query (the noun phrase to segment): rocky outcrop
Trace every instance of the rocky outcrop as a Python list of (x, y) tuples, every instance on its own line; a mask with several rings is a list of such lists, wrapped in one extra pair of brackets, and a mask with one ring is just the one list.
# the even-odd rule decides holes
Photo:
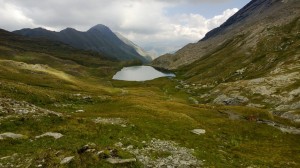
[(14, 118), (18, 118), (28, 116), (35, 118), (36, 118), (49, 115), (60, 116), (62, 116), (62, 114), (45, 109), (38, 107), (32, 104), (28, 103), (24, 101), (17, 101), (12, 99), (6, 98), (0, 98), (0, 112), (1, 116), (0, 117), (0, 121)]
[(241, 105), (248, 102), (249, 100), (249, 99), (243, 96), (239, 95), (232, 95), (229, 97), (225, 95), (221, 95), (217, 97), (217, 98), (212, 102), (216, 104), (231, 105)]
[(32, 158), (26, 154), (25, 155), (23, 154), (16, 153), (6, 156), (0, 158), (0, 167), (3, 168), (15, 168), (20, 167), (24, 168), (31, 167), (32, 165)]
[[(179, 145), (174, 142), (170, 141), (165, 141), (158, 139), (153, 139), (148, 143), (144, 142), (145, 147), (140, 149), (138, 148), (128, 147), (124, 149), (135, 155), (140, 162), (144, 164), (145, 167), (156, 167), (154, 168), (163, 167), (201, 167), (202, 163), (203, 162), (199, 160), (194, 156), (193, 155), (193, 150), (184, 147), (180, 147)], [(155, 158), (151, 157), (152, 154), (157, 154), (160, 153), (165, 157), (161, 157)]]

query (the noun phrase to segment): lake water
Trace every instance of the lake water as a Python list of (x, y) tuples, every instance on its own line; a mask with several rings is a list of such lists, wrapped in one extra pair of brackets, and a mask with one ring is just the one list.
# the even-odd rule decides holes
[(133, 66), (131, 67), (125, 67), (120, 71), (116, 73), (113, 77), (113, 79), (117, 80), (132, 81), (143, 81), (152, 80), (161, 77), (174, 77), (176, 76), (172, 73), (164, 73), (157, 70), (150, 66)]

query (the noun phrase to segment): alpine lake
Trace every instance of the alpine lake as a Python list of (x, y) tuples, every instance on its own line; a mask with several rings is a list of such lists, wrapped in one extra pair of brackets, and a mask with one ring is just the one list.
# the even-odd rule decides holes
[(150, 66), (133, 66), (129, 67), (125, 67), (114, 75), (113, 78), (114, 80), (131, 81), (146, 81), (151, 80), (162, 77), (175, 77), (175, 74), (171, 73), (162, 72)]

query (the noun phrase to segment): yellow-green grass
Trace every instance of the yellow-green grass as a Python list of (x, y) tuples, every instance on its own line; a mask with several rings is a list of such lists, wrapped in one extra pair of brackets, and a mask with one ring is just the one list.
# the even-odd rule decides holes
[[(176, 81), (163, 78), (152, 81), (140, 83), (134, 82), (111, 81), (112, 85), (110, 87), (100, 82), (96, 85), (95, 81), (81, 81), (76, 77), (72, 77), (80, 82), (76, 83), (76, 89), (64, 85), (56, 86), (53, 81), (51, 88), (34, 85), (24, 79), (23, 84), (13, 83), (11, 78), (2, 82), (0, 93), (8, 97), (28, 101), (39, 106), (62, 113), (66, 117), (45, 117), (38, 120), (29, 118), (23, 118), (12, 121), (1, 122), (1, 132), (14, 132), (26, 135), (29, 139), (23, 140), (2, 140), (0, 156), (6, 156), (15, 153), (28, 154), (36, 160), (46, 158), (48, 166), (56, 166), (61, 156), (76, 156), (76, 160), (68, 166), (114, 167), (99, 158), (94, 158), (84, 155), (79, 155), (76, 151), (82, 146), (90, 142), (96, 143), (100, 149), (121, 142), (125, 145), (143, 146), (142, 141), (148, 141), (153, 138), (174, 141), (187, 148), (195, 149), (195, 156), (200, 160), (205, 160), (205, 166), (226, 167), (239, 167), (255, 165), (262, 167), (275, 166), (286, 166), (289, 162), (291, 167), (299, 165), (299, 135), (285, 134), (272, 127), (245, 120), (232, 120), (218, 111), (223, 110), (230, 110), (245, 116), (254, 114), (267, 119), (273, 120), (264, 110), (242, 107), (217, 107), (210, 105), (193, 105), (188, 102), (188, 94), (175, 91)], [(91, 121), (98, 117), (106, 117), (110, 118), (119, 117), (128, 121), (128, 126), (124, 128), (116, 125), (106, 125), (96, 124)], [(64, 137), (60, 139), (43, 138), (29, 142), (36, 136), (49, 131), (62, 133)], [(189, 131), (197, 128), (206, 129), (206, 135), (196, 135)], [(79, 93), (91, 96), (91, 100), (87, 101), (71, 96)], [(56, 104), (74, 104), (70, 107), (56, 107)], [(60, 77), (48, 74), (48, 78), (53, 80)], [(141, 163), (135, 163), (128, 167), (139, 167)], [(129, 153), (123, 152), (124, 157), (133, 157)], [(74, 113), (79, 109), (83, 109), (85, 113)], [(108, 100), (103, 100), (100, 96), (107, 96)], [(104, 91), (103, 87), (108, 88), (111, 92)], [(60, 150), (60, 155), (53, 155)], [(17, 75), (15, 79), (22, 79)], [(7, 87), (14, 88), (7, 91)], [(30, 78), (35, 79), (35, 75)]]
[[(34, 44), (24, 44), (20, 42), (13, 46), (27, 49), (26, 51), (13, 49), (12, 45), (0, 45), (0, 96), (21, 101), (26, 101), (40, 107), (62, 113), (62, 117), (52, 115), (36, 118), (24, 116), (1, 120), (0, 133), (11, 132), (25, 135), (26, 139), (14, 140), (0, 140), (0, 158), (18, 153), (22, 157), (32, 158), (32, 167), (36, 166), (44, 159), (44, 166), (53, 167), (60, 167), (59, 161), (64, 157), (75, 156), (75, 160), (64, 167), (116, 167), (95, 156), (88, 154), (78, 154), (76, 150), (91, 142), (97, 144), (97, 150), (104, 150), (108, 147), (116, 148), (114, 144), (121, 141), (125, 147), (129, 145), (140, 148), (144, 146), (143, 141), (147, 142), (154, 138), (176, 142), (181, 146), (194, 149), (194, 155), (203, 162), (205, 167), (300, 167), (300, 152), (299, 135), (286, 134), (275, 128), (244, 119), (234, 121), (222, 112), (227, 111), (233, 112), (245, 117), (253, 115), (261, 118), (291, 124), (270, 115), (266, 110), (244, 107), (238, 107), (206, 105), (196, 105), (189, 102), (190, 95), (174, 88), (179, 84), (174, 79), (162, 78), (145, 82), (135, 82), (115, 81), (111, 80), (112, 75), (121, 67), (127, 64), (118, 63), (93, 57), (86, 59), (85, 53), (59, 49), (50, 45), (54, 50), (44, 50)], [(122, 118), (127, 121), (127, 126), (96, 124), (92, 120), (99, 117), (110, 118)], [(55, 140), (50, 137), (35, 139), (35, 137), (46, 132), (58, 132), (64, 134), (62, 138)], [(191, 133), (192, 129), (205, 129), (206, 133), (202, 136)], [(121, 157), (126, 158), (135, 157), (125, 151), (118, 148)], [(121, 167), (142, 167), (141, 162), (118, 166)], [(36, 64), (44, 64), (49, 67), (42, 70), (31, 68)], [(167, 156), (169, 153), (156, 153), (154, 158)], [(17, 66), (20, 62), (25, 62), (24, 66)], [(76, 113), (77, 110), (84, 110), (84, 112)]]

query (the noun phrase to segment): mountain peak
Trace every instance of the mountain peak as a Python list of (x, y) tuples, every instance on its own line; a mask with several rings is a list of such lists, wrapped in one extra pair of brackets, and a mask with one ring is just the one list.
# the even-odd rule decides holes
[(94, 26), (87, 31), (89, 31), (93, 30), (104, 31), (111, 31), (108, 27), (102, 24), (98, 24)]
[(107, 26), (100, 24), (94, 26), (87, 31), (83, 32), (72, 28), (67, 28), (59, 32), (54, 32), (46, 30), (40, 29), (42, 28), (34, 29), (22, 30), (14, 31), (14, 33), (31, 37), (36, 37), (40, 38), (41, 37), (56, 41), (59, 41), (70, 45), (76, 48), (87, 50), (91, 50), (105, 54), (109, 57), (120, 60), (124, 61), (131, 60), (139, 60), (143, 62), (147, 62), (146, 58), (139, 54), (135, 47), (132, 46), (125, 43), (114, 34)]
[(68, 27), (68, 28), (65, 29), (59, 32), (67, 32), (65, 31), (70, 32), (78, 31), (76, 29)]

